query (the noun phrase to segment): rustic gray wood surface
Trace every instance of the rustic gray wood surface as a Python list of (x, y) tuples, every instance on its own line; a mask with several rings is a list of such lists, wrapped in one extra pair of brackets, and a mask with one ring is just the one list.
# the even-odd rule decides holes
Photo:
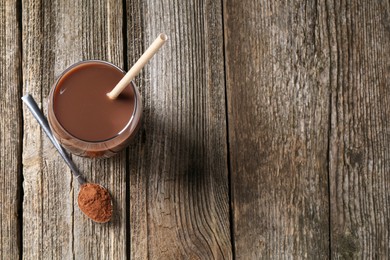
[(245, 5), (238, 1), (226, 1), (225, 28), (228, 108), (233, 214), (236, 255), (238, 259), (271, 259), (277, 255), (283, 258), (294, 258), (325, 259), (329, 258), (329, 236), (328, 179), (327, 159), (329, 123), (329, 73), (330, 69), (328, 40), (329, 34), (326, 25), (326, 5), (314, 2), (298, 1), (283, 3), (274, 0), (267, 3), (260, 1)]
[[(0, 259), (319, 259), (386, 259), (390, 254), (390, 2), (377, 0), (275, 1), (256, 0), (252, 1), (225, 0), (167, 1), (138, 0), (57, 1), (18, 0), (0, 2)], [(89, 221), (77, 207), (78, 184), (32, 116), (19, 100), (24, 93), (31, 93), (47, 115), (47, 99), (51, 86), (62, 71), (75, 62), (88, 59), (103, 59), (127, 70), (161, 31), (168, 34), (169, 41), (144, 69), (136, 81), (143, 98), (144, 111), (143, 126), (131, 146), (114, 158), (99, 160), (72, 157), (85, 177), (108, 188), (114, 199), (115, 214), (112, 222), (102, 225)]]
[[(166, 32), (170, 38), (159, 54), (150, 62), (137, 82), (144, 98), (144, 126), (136, 143), (131, 148), (129, 154), (131, 207), (130, 211), (131, 257), (143, 259), (228, 259), (232, 258), (229, 221), (229, 198), (225, 111), (222, 14), (221, 2), (211, 1), (171, 1), (159, 2), (152, 1), (129, 1), (125, 4), (128, 11), (127, 31), (129, 66), (133, 64), (144, 48), (150, 44), (160, 32)], [(142, 48), (136, 46), (140, 39)]]
[(229, 133), (231, 166), (231, 192), (233, 207), (233, 231), (236, 257), (241, 259), (298, 258), (386, 259), (390, 254), (390, 207), (389, 186), (390, 160), (389, 95), (390, 7), (388, 2), (376, 1), (303, 1), (256, 1), (244, 6), (241, 1), (225, 1), (225, 38)]
[(21, 112), (20, 97), (21, 93), (20, 84), (21, 80), (20, 67), (21, 62), (20, 47), (20, 33), (16, 1), (0, 1), (0, 114), (0, 216), (0, 259), (18, 259), (20, 255), (20, 234), (21, 222), (17, 220), (20, 219), (21, 181), (21, 137)]
[(331, 65), (331, 118), (329, 175), (330, 179), (331, 231), (331, 249), (332, 257), (348, 259), (388, 259), (390, 255), (390, 1), (366, 1), (362, 0), (349, 3), (345, 1), (330, 3), (328, 8), (335, 11), (329, 15), (329, 28), (332, 33), (330, 43), (332, 47), (330, 55)]

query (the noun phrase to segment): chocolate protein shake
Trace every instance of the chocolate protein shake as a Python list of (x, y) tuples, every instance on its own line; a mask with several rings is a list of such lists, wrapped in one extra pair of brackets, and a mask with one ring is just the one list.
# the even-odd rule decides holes
[(50, 125), (55, 136), (63, 146), (71, 152), (80, 156), (95, 157), (109, 157), (115, 154), (125, 147), (134, 136), (140, 125), (140, 121), (142, 114), (142, 110), (141, 99), (138, 91), (133, 83), (129, 84), (116, 99), (112, 100), (106, 96), (120, 80), (124, 76), (125, 72), (112, 64), (102, 61), (93, 60), (80, 62), (67, 69), (59, 78), (52, 89), (49, 98), (48, 116)]

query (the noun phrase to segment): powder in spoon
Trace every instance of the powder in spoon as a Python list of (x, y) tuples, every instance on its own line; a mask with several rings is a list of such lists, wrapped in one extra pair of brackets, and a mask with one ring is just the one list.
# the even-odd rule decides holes
[(78, 197), (78, 203), (79, 207), (83, 213), (96, 222), (103, 223), (107, 222), (112, 218), (113, 209), (110, 195), (109, 195), (108, 191), (101, 186), (97, 184), (88, 183), (81, 185)]

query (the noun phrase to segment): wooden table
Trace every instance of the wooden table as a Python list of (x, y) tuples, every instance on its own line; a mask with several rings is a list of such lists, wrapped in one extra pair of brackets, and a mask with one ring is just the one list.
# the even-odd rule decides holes
[[(7, 0), (0, 3), (1, 134), (0, 145), (0, 259), (163, 259), (329, 259), (388, 259), (390, 250), (390, 2), (378, 0), (270, 1), (213, 0), (179, 1), (129, 0), (67, 1)], [(46, 114), (48, 93), (56, 77), (71, 64), (85, 59), (103, 59), (127, 70), (161, 31), (169, 34), (169, 41), (136, 80), (143, 97), (144, 111), (143, 126), (136, 139), (126, 151), (111, 159), (95, 160), (72, 157), (87, 179), (108, 187), (114, 199), (115, 216), (109, 224), (95, 224), (85, 217), (77, 206), (78, 185), (66, 166), (20, 99), (23, 94), (31, 93)]]

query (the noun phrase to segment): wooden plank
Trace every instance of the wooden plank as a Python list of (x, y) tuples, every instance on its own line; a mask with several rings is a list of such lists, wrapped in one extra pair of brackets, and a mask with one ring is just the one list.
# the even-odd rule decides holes
[[(126, 150), (122, 153), (112, 158), (102, 160), (76, 159), (80, 169), (89, 181), (98, 183), (107, 188), (112, 196), (114, 205), (114, 213), (112, 221), (105, 225), (98, 225), (90, 221), (76, 208), (75, 211), (75, 254), (77, 258), (86, 259), (90, 258), (101, 259), (126, 259)], [(123, 4), (120, 0), (98, 1), (91, 0), (86, 2), (84, 0), (79, 8), (81, 10), (78, 24), (82, 24), (81, 30), (83, 42), (77, 47), (82, 50), (82, 59), (102, 59), (113, 63), (123, 68), (124, 64), (123, 55), (123, 19), (122, 14)]]
[[(108, 188), (113, 196), (116, 213), (112, 222), (105, 225), (93, 223), (82, 214), (77, 206), (78, 183), (73, 180), (69, 171), (29, 113), (24, 110), (25, 129), (23, 158), (25, 183), (23, 246), (24, 258), (28, 259), (45, 258), (56, 259), (83, 258), (104, 258), (117, 259), (125, 257), (126, 253), (125, 183), (126, 161), (125, 152), (115, 158), (104, 160), (95, 160), (74, 158), (81, 171), (89, 181), (99, 183)], [(65, 1), (23, 1), (23, 58), (24, 92), (30, 92), (42, 105), (46, 115), (47, 100), (50, 88), (57, 76), (68, 66), (78, 61), (88, 59), (104, 59), (123, 67), (122, 11), (122, 1), (81, 1), (69, 3)]]
[(329, 113), (329, 76), (330, 72), (329, 45), (329, 37), (326, 24), (326, 6), (320, 1), (271, 1), (259, 0), (244, 4), (240, 1), (224, 1), (224, 16), (230, 153), (235, 253), (237, 259), (289, 259), (294, 258), (329, 259), (329, 220), (327, 155), (328, 147)]
[[(23, 162), (24, 190), (23, 213), (23, 258), (27, 259), (58, 258), (71, 258), (73, 254), (72, 241), (73, 214), (72, 187), (72, 181), (69, 171), (27, 108), (23, 105), (24, 123)], [(59, 68), (56, 69), (55, 56), (55, 31), (59, 26), (55, 22), (54, 5), (45, 4), (40, 1), (23, 1), (22, 5), (23, 19), (22, 39), (23, 49), (23, 94), (30, 93), (42, 107), (46, 114), (46, 101), (50, 87), (54, 81), (54, 74), (59, 72)], [(57, 62), (63, 62), (59, 58)]]
[(330, 28), (332, 35), (332, 96), (331, 100), (332, 116), (330, 168), (331, 204), (331, 248), (332, 256), (336, 259), (387, 259), (390, 255), (390, 122), (390, 94), (389, 90), (390, 74), (390, 3), (386, 1), (343, 1), (328, 2)]
[(18, 216), (20, 195), (21, 191), (20, 158), (21, 150), (20, 143), (21, 127), (20, 104), (20, 84), (21, 80), (20, 55), (20, 32), (18, 18), (17, 1), (0, 1), (0, 58), (0, 109), (1, 113), (0, 122), (0, 214), (0, 259), (18, 259), (20, 254), (20, 224)]
[(143, 97), (144, 111), (143, 126), (136, 142), (129, 151), (130, 191), (131, 258), (138, 259), (232, 259), (229, 224), (229, 209), (224, 79), (222, 24), (222, 10), (220, 1), (136, 1), (128, 0), (126, 4), (128, 22), (127, 28), (129, 67), (160, 32), (166, 32), (169, 37), (168, 42), (145, 69), (137, 81)]

